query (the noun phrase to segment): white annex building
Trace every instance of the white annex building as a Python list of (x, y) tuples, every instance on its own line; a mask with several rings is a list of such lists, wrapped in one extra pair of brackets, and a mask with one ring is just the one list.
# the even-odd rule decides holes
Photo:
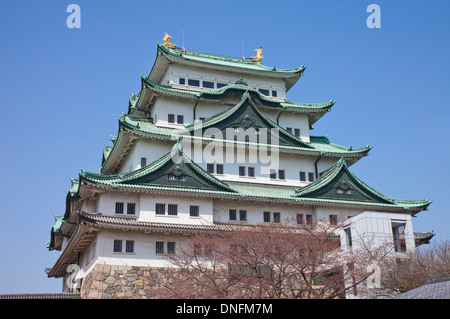
[(333, 222), (342, 217), (351, 220), (350, 226), (341, 232), (341, 247), (349, 248), (358, 235), (370, 236), (381, 242), (391, 240), (395, 253), (401, 255), (411, 250), (434, 235), (414, 234), (411, 217), (428, 208), (429, 200), (403, 200), (390, 198), (371, 188), (352, 173), (349, 169), (372, 149), (368, 146), (353, 148), (335, 144), (326, 137), (310, 135), (312, 126), (333, 107), (334, 102), (312, 103), (290, 102), (286, 95), (303, 74), (305, 66), (288, 69), (279, 69), (262, 65), (262, 49), (253, 57), (244, 59), (191, 51), (174, 46), (166, 37), (163, 45), (158, 43), (155, 62), (148, 76), (141, 76), (141, 91), (130, 97), (127, 112), (119, 117), (117, 134), (111, 136), (111, 146), (104, 147), (101, 167), (98, 173), (83, 171), (74, 179), (67, 195), (65, 213), (56, 217), (47, 249), (61, 251), (60, 256), (54, 265), (46, 270), (48, 277), (63, 278), (63, 292), (71, 289), (66, 280), (75, 266), (82, 298), (152, 297), (142, 278), (165, 264), (164, 255), (175, 251), (189, 240), (190, 235), (202, 230), (212, 230), (225, 223), (244, 225), (276, 222), (286, 218), (295, 218), (300, 226), (322, 218)]

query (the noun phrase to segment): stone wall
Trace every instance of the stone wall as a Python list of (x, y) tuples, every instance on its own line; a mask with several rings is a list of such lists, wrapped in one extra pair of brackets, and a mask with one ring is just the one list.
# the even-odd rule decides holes
[(82, 281), (81, 290), (81, 298), (86, 299), (147, 299), (154, 298), (154, 290), (158, 288), (158, 274), (164, 271), (163, 269), (146, 267), (110, 265), (97, 264)]

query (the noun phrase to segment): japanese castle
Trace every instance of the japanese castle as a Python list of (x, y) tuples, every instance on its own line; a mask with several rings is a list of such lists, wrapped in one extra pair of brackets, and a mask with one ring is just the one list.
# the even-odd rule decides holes
[[(290, 102), (286, 95), (304, 73), (305, 66), (286, 69), (264, 66), (262, 49), (257, 49), (254, 57), (240, 58), (197, 52), (175, 46), (166, 33), (163, 44), (157, 44), (155, 61), (149, 74), (141, 76), (141, 88), (139, 94), (130, 96), (127, 111), (119, 117), (117, 133), (110, 136), (111, 144), (104, 147), (99, 171), (95, 173), (82, 170), (77, 178), (71, 179), (71, 186), (67, 194), (64, 215), (56, 216), (47, 249), (60, 251), (60, 256), (51, 268), (45, 269), (48, 277), (63, 278), (63, 291), (81, 292), (82, 298), (151, 298), (151, 287), (145, 279), (166, 265), (165, 255), (173, 253), (189, 241), (190, 236), (200, 231), (213, 231), (225, 224), (247, 225), (277, 222), (290, 218), (305, 225), (322, 218), (332, 223), (341, 217), (351, 221), (350, 226), (342, 230), (340, 247), (349, 248), (361, 234), (380, 240), (390, 239), (397, 255), (405, 254), (434, 235), (413, 232), (412, 217), (427, 208), (431, 203), (428, 199), (404, 200), (391, 198), (373, 189), (351, 172), (351, 167), (371, 151), (370, 145), (356, 148), (337, 145), (327, 137), (310, 135), (311, 127), (331, 110), (335, 102), (311, 103)], [(67, 284), (69, 279), (78, 283), (73, 287)]]

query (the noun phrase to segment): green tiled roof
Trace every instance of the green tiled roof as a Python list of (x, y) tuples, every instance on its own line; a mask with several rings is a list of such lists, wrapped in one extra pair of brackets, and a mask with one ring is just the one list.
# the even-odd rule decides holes
[(189, 50), (184, 50), (178, 47), (173, 49), (164, 46), (158, 43), (157, 47), (159, 51), (164, 52), (178, 58), (181, 58), (186, 60), (229, 67), (252, 70), (255, 71), (261, 71), (273, 73), (279, 73), (290, 74), (301, 73), (306, 69), (304, 65), (298, 67), (287, 69), (278, 69), (275, 67), (269, 67), (264, 65), (260, 62), (254, 62), (249, 59), (244, 60), (241, 58), (212, 54)]

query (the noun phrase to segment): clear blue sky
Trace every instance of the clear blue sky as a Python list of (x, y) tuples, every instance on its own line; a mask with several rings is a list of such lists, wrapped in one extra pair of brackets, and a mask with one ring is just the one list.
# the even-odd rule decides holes
[[(0, 266), (0, 293), (59, 292), (63, 281), (47, 278), (43, 269), (53, 265), (60, 253), (46, 251), (54, 215), (63, 214), (71, 177), (77, 177), (80, 170), (97, 171), (100, 165), (103, 146), (110, 143), (108, 136), (117, 133), (117, 120), (121, 112), (126, 112), (130, 93), (139, 93), (141, 73), (148, 74), (155, 59), (156, 43), (162, 41), (163, 31), (172, 34), (174, 43), (182, 45), (183, 28), (186, 49), (241, 57), (243, 39), (245, 56), (253, 55), (255, 48), (263, 47), (264, 64), (284, 69), (306, 64), (306, 73), (288, 93), (289, 100), (297, 102), (320, 102), (333, 99), (337, 102), (332, 111), (315, 124), (314, 135), (328, 135), (333, 143), (356, 147), (369, 144), (374, 147), (369, 156), (352, 166), (352, 171), (369, 185), (390, 197), (408, 199), (430, 198), (433, 202), (428, 211), (422, 212), (413, 220), (415, 231), (436, 231), (435, 240), (450, 239), (449, 183), (450, 141), (449, 131), (450, 45), (450, 1), (350, 0), (344, 1), (78, 1), (2, 1), (0, 5), (0, 90), (2, 117), (0, 128), (0, 164), (3, 169), (0, 184), (1, 212), (0, 234), (3, 245)], [(69, 29), (66, 25), (67, 5), (77, 3), (81, 9), (81, 29)], [(368, 29), (366, 8), (372, 2), (381, 7), (381, 29)]]

